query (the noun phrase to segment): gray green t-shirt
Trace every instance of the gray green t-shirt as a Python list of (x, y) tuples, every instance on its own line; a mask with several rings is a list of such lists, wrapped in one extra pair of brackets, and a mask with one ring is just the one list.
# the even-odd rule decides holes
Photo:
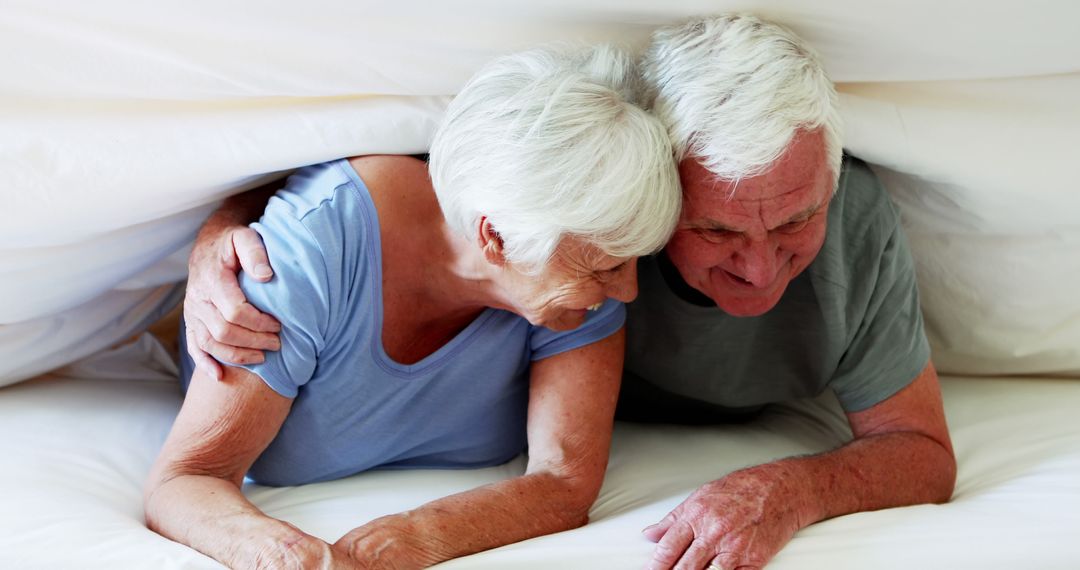
[(826, 238), (820, 253), (804, 272), (792, 280), (776, 307), (758, 317), (732, 317), (716, 307), (692, 303), (672, 289), (688, 288), (663, 254), (639, 260), (639, 298), (627, 307), (627, 354), (619, 416), (629, 420), (692, 423), (729, 420), (752, 416), (766, 404), (817, 395), (832, 388), (846, 412), (863, 410), (883, 401), (909, 384), (929, 361), (929, 348), (924, 332), (912, 259), (894, 207), (875, 174), (861, 160), (845, 158), (837, 190), (829, 206)]

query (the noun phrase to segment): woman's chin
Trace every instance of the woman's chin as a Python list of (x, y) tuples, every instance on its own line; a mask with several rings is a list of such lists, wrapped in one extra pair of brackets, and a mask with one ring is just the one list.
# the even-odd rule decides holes
[(536, 321), (529, 319), (532, 325), (547, 327), (551, 331), (561, 332), (576, 329), (584, 323), (588, 311), (585, 309), (568, 309), (563, 311), (554, 317), (542, 317)]

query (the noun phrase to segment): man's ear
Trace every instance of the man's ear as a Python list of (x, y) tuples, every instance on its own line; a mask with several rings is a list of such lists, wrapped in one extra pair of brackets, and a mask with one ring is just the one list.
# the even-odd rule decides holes
[(504, 243), (502, 237), (494, 227), (486, 216), (481, 216), (478, 223), (477, 242), (484, 254), (486, 260), (490, 263), (497, 266), (504, 266), (507, 262), (504, 253)]

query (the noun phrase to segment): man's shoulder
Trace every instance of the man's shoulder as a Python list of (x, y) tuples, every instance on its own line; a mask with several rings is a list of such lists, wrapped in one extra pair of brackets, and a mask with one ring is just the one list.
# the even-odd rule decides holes
[(810, 267), (810, 272), (818, 278), (846, 288), (856, 279), (867, 264), (876, 263), (899, 224), (899, 214), (880, 180), (868, 164), (857, 158), (845, 155), (836, 191), (829, 206), (827, 231), (825, 241), (819, 254)]
[(830, 205), (830, 223), (837, 222), (846, 230), (866, 229), (876, 224), (883, 224), (891, 228), (898, 220), (898, 214), (882, 182), (867, 163), (849, 155), (845, 155), (833, 201)]

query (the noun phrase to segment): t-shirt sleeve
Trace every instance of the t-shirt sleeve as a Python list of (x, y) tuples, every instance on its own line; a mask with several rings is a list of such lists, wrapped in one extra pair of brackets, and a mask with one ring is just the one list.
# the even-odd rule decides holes
[(900, 224), (896, 221), (887, 237), (877, 266), (867, 268), (865, 275), (870, 290), (860, 318), (853, 318), (854, 335), (841, 360), (831, 385), (845, 411), (852, 412), (864, 410), (889, 398), (911, 383), (929, 362), (930, 350), (924, 330), (913, 260)]
[(618, 331), (625, 323), (625, 306), (620, 302), (609, 298), (597, 311), (589, 312), (583, 324), (573, 330), (556, 332), (541, 326), (533, 326), (529, 337), (531, 361), (537, 361), (602, 340)]
[(265, 362), (241, 366), (260, 377), (274, 391), (288, 398), (296, 398), (299, 388), (312, 378), (318, 356), (324, 348), (330, 322), (330, 302), (333, 297), (330, 284), (337, 281), (328, 278), (327, 264), (319, 244), (302, 220), (297, 217), (293, 205), (286, 199), (276, 196), (269, 203), (265, 213), (258, 223), (252, 224), (263, 240), (274, 274), (268, 283), (259, 282), (242, 273), (240, 280), (241, 288), (250, 303), (258, 309), (275, 317), (281, 324), (281, 348), (277, 351), (264, 351)]

